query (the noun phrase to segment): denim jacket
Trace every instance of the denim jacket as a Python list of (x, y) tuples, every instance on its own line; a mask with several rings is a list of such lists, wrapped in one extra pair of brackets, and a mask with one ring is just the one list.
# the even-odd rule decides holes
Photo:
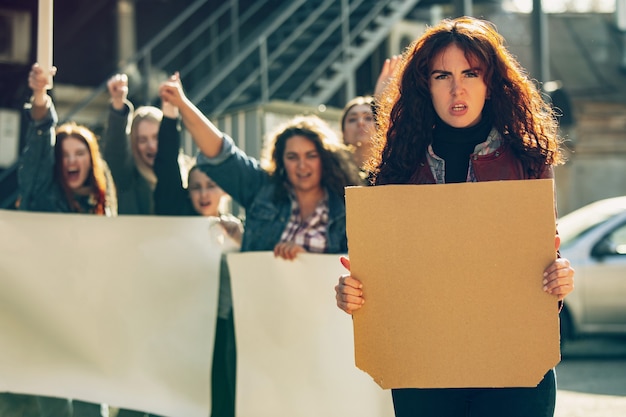
[(60, 186), (55, 180), (54, 168), (55, 164), (54, 148), (55, 138), (54, 130), (58, 119), (55, 107), (51, 101), (50, 107), (44, 118), (37, 121), (33, 120), (30, 115), (30, 106), (25, 107), (25, 116), (28, 122), (25, 138), (26, 143), (19, 160), (18, 171), (18, 188), (20, 201), (19, 210), (46, 212), (72, 212)]
[[(61, 186), (55, 177), (55, 143), (56, 139), (55, 130), (58, 121), (58, 117), (53, 103), (50, 100), (50, 106), (44, 118), (36, 121), (31, 118), (30, 105), (25, 106), (25, 116), (29, 122), (26, 130), (25, 139), (26, 143), (19, 160), (18, 175), (19, 209), (26, 211), (71, 213), (75, 211), (69, 204)], [(107, 187), (106, 216), (117, 216), (117, 205), (113, 193), (114, 188), (110, 176), (107, 171), (108, 167), (104, 164)], [(74, 196), (84, 212), (88, 213), (94, 208), (90, 196)]]
[[(197, 160), (200, 169), (212, 179), (239, 204), (246, 209), (246, 219), (241, 251), (262, 251), (273, 250), (274, 246), (278, 243), (291, 215), (291, 204), (289, 200), (277, 203), (274, 199), (275, 187), (266, 171), (261, 168), (259, 161), (248, 156), (236, 146), (230, 137), (224, 135), (222, 150), (215, 158), (210, 158), (200, 153)], [(342, 196), (337, 195), (328, 190), (329, 200), (329, 221), (327, 237), (327, 253), (347, 253), (347, 245), (345, 215), (345, 204)]]

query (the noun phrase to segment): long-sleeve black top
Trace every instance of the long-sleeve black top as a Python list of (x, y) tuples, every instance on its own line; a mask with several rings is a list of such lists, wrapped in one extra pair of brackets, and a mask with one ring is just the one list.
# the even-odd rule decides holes
[(155, 213), (159, 215), (197, 215), (189, 198), (187, 190), (183, 187), (183, 183), (179, 163), (179, 154), (181, 143), (181, 138), (178, 120), (165, 117), (163, 117), (159, 130), (158, 141), (159, 144), (154, 164), (154, 171), (157, 178), (157, 184), (154, 193), (154, 201)]

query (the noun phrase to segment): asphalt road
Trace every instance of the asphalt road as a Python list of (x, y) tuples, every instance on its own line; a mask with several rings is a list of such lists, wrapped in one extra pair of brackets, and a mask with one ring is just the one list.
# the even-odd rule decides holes
[(564, 347), (561, 362), (556, 368), (558, 388), (555, 417), (626, 417), (626, 337), (618, 339), (588, 339), (574, 341)]

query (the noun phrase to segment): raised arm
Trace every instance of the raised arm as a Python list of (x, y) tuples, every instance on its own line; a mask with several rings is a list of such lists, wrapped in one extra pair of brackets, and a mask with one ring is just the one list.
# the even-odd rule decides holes
[(124, 108), (126, 100), (127, 102), (128, 90), (128, 78), (126, 74), (116, 74), (110, 78), (107, 83), (107, 87), (111, 98), (111, 104), (114, 109), (121, 112)]
[(155, 209), (155, 213), (161, 215), (178, 215), (193, 214), (188, 208), (189, 200), (187, 196), (187, 192), (184, 188), (178, 158), (180, 146), (180, 133), (177, 126), (178, 118), (178, 109), (170, 103), (163, 102), (162, 109), (164, 116), (160, 125), (158, 137), (159, 144), (153, 167), (157, 179), (157, 183), (153, 194)]
[(109, 166), (119, 192), (123, 192), (133, 187), (134, 179), (135, 165), (127, 133), (130, 126), (133, 107), (131, 103), (127, 100), (128, 92), (128, 79), (126, 74), (116, 74), (107, 81), (107, 86), (110, 97), (110, 105), (107, 118), (106, 126), (102, 136), (101, 143), (103, 156)]
[[(34, 121), (42, 120), (47, 114), (51, 103), (50, 98), (47, 93), (48, 83), (48, 79), (42, 68), (35, 62), (31, 69), (28, 80), (29, 86), (33, 92), (31, 103), (32, 105), (31, 112), (31, 116)], [(53, 77), (56, 72), (56, 68), (52, 67), (50, 72)]]
[(401, 58), (398, 54), (389, 58), (387, 58), (384, 63), (376, 83), (374, 94), (375, 99), (380, 99), (382, 94), (389, 84), (393, 77), (396, 68), (400, 62)]
[[(30, 119), (25, 134), (25, 145), (20, 156), (18, 174), (18, 186), (20, 197), (19, 209), (23, 210), (40, 211), (55, 211), (56, 207), (53, 200), (49, 199), (50, 194), (54, 188), (54, 134), (57, 118), (52, 99), (47, 95), (48, 79), (39, 65), (34, 63), (29, 74), (28, 83), (33, 92), (31, 100), (29, 114), (25, 116)], [(56, 68), (51, 68), (51, 75), (56, 74)]]
[(164, 102), (168, 102), (178, 108), (184, 124), (202, 153), (211, 158), (218, 155), (222, 147), (222, 132), (185, 96), (180, 78), (178, 72), (169, 78), (166, 82), (161, 85), (159, 92), (161, 98)]

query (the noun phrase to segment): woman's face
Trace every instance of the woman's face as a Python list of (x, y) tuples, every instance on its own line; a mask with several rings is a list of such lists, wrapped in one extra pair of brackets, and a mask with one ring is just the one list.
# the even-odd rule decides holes
[(453, 127), (463, 128), (475, 125), (480, 121), (488, 90), (487, 86), (484, 80), (484, 70), (468, 62), (463, 51), (457, 46), (452, 44), (435, 56), (431, 69), (430, 78), (430, 90), (433, 103), (436, 113), (444, 122)]
[(137, 150), (140, 158), (148, 167), (153, 167), (158, 147), (158, 139), (159, 123), (151, 120), (143, 120), (137, 124)]
[(62, 156), (62, 173), (64, 181), (71, 190), (75, 191), (85, 185), (92, 169), (92, 164), (90, 152), (86, 143), (76, 137), (68, 136), (62, 140), (61, 146)]
[(226, 193), (203, 172), (198, 169), (195, 169), (190, 172), (189, 178), (188, 191), (193, 207), (197, 213), (203, 216), (219, 216), (219, 206), (221, 199)]
[(283, 156), (283, 162), (288, 179), (294, 190), (302, 192), (317, 190), (321, 188), (322, 168), (321, 156), (319, 154), (314, 143), (304, 136), (297, 135), (287, 139)]
[(350, 108), (346, 114), (343, 127), (343, 139), (345, 144), (351, 145), (357, 147), (368, 144), (375, 131), (375, 121), (371, 106), (368, 104), (359, 104)]

